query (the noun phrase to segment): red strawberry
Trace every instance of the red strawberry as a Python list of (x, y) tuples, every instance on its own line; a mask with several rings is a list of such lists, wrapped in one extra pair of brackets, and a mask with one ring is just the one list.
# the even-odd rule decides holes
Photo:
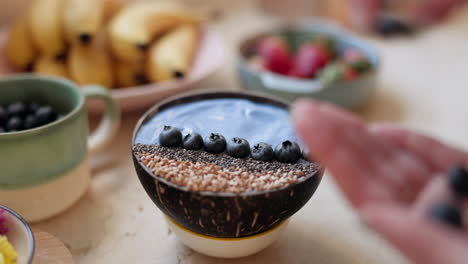
[(343, 57), (344, 61), (349, 63), (353, 63), (360, 60), (365, 59), (363, 55), (362, 55), (360, 51), (354, 48), (349, 48), (345, 50)]
[(344, 69), (343, 75), (343, 79), (347, 81), (351, 81), (357, 78), (358, 74), (353, 68), (349, 66), (345, 66)]
[(263, 57), (264, 63), (264, 67), (269, 70), (276, 73), (283, 74), (287, 74), (290, 70), (292, 66), (292, 61), (290, 53), (287, 45), (285, 41), (279, 37), (273, 36), (271, 37), (267, 37), (259, 41), (256, 47), (257, 54)]
[(290, 75), (297, 77), (304, 78), (311, 78), (315, 77), (318, 72), (330, 62), (330, 57), (327, 51), (322, 47), (318, 45), (308, 43), (301, 46), (295, 56), (294, 61), (293, 69), (290, 71)]
[(349, 48), (347, 49), (346, 49), (343, 55), (343, 58), (344, 62), (351, 66), (358, 74), (363, 73), (371, 68), (371, 65), (368, 59), (358, 50), (354, 48)]
[(332, 58), (336, 55), (336, 45), (335, 41), (332, 37), (326, 36), (320, 36), (313, 40), (313, 44), (318, 45), (325, 49), (325, 50), (331, 59)]
[(302, 79), (306, 79), (306, 77), (303, 77), (303, 76), (296, 67), (293, 67), (288, 73), (287, 75), (290, 77)]

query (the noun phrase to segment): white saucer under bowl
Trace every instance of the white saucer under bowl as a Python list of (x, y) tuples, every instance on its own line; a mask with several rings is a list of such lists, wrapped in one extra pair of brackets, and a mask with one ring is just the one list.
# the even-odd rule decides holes
[(184, 244), (188, 247), (202, 254), (219, 258), (236, 258), (245, 257), (256, 253), (266, 248), (278, 239), (286, 227), (290, 219), (284, 221), (272, 229), (252, 236), (237, 238), (219, 238), (207, 236), (191, 231), (179, 225), (172, 220), (166, 217), (166, 221), (169, 227), (181, 241)]

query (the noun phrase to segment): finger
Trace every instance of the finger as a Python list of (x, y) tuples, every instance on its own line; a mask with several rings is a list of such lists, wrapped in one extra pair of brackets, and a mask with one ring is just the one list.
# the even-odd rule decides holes
[(346, 125), (338, 126), (337, 122), (326, 120), (329, 117), (322, 115), (323, 110), (318, 103), (312, 103), (304, 101), (296, 102), (292, 110), (292, 115), (296, 128), (297, 132), (304, 142), (315, 159), (319, 160), (336, 178), (338, 184), (350, 199), (353, 204), (358, 204), (365, 200), (364, 193), (359, 190), (370, 183), (361, 174), (360, 167), (367, 167), (365, 161), (354, 162), (347, 150), (341, 150), (335, 139), (339, 137), (341, 127), (345, 126), (348, 128), (352, 127), (355, 130), (360, 128), (360, 122), (351, 116), (341, 114), (333, 118), (339, 119)]
[(371, 29), (375, 22), (378, 14), (381, 8), (381, 2), (383, 1), (377, 0), (351, 0), (351, 19), (354, 25), (355, 26), (361, 29), (367, 30)]
[[(367, 190), (359, 187), (359, 191), (362, 195), (364, 189), (370, 195), (367, 197), (380, 197), (379, 192), (383, 189), (389, 190), (393, 198), (399, 201), (407, 203), (413, 201), (417, 194), (427, 181), (430, 172), (428, 168), (416, 158), (398, 149), (387, 141), (377, 137), (369, 132), (361, 121), (352, 115), (327, 104), (319, 103), (315, 103), (311, 105), (318, 109), (309, 113), (305, 110), (303, 114), (297, 114), (297, 119), (302, 117), (307, 120), (296, 122), (296, 123), (308, 125), (311, 116), (326, 116), (323, 121), (316, 122), (323, 128), (323, 124), (330, 125), (332, 120), (338, 124), (336, 130), (339, 134), (333, 136), (328, 145), (339, 148), (347, 148), (354, 153), (353, 157), (356, 159), (365, 160), (360, 163), (353, 160), (354, 164), (360, 164), (367, 167), (361, 167), (361, 174), (368, 172), (368, 176), (366, 181), (374, 181), (383, 185), (378, 188), (374, 188)], [(341, 175), (337, 172), (333, 173), (341, 188), (356, 188), (356, 185), (349, 184), (344, 180), (350, 180), (353, 184), (355, 175), (350, 173), (348, 168), (348, 173)], [(320, 140), (323, 144), (329, 141), (324, 141), (322, 136), (318, 136), (309, 132), (314, 128), (298, 128), (300, 134), (304, 134), (304, 137), (312, 137), (304, 142), (313, 144)], [(321, 162), (332, 171), (335, 164), (329, 165), (325, 159)], [(297, 103), (296, 106), (305, 105), (305, 109), (311, 104), (307, 102)], [(316, 148), (317, 156), (324, 153), (318, 150)], [(338, 159), (330, 158), (331, 162), (338, 162)], [(333, 135), (327, 131), (325, 135)], [(344, 127), (347, 122), (350, 127)]]
[(408, 204), (413, 202), (416, 198), (418, 194), (423, 188), (431, 178), (431, 172), (427, 166), (419, 160), (419, 158), (411, 154), (401, 150), (397, 150), (392, 157), (387, 160), (388, 164), (398, 169), (399, 177), (405, 179), (405, 184), (400, 186), (399, 187), (400, 200)]
[(447, 179), (441, 175), (433, 177), (433, 178), (419, 195), (416, 201), (412, 207), (412, 212), (415, 216), (424, 217), (432, 206), (439, 203), (444, 202), (454, 203), (456, 202), (448, 187)]
[(462, 212), (464, 223), (465, 228), (468, 228), (468, 200), (464, 199), (466, 200), (461, 201), (462, 205), (462, 208), (463, 212)]
[(464, 263), (468, 256), (466, 249), (468, 246), (467, 240), (460, 234), (455, 232), (449, 228), (430, 221), (422, 217), (416, 217), (410, 214), (409, 210), (393, 205), (374, 204), (367, 206), (361, 210), (361, 214), (366, 224), (379, 233), (415, 263), (436, 264), (442, 263), (447, 264)]
[(455, 7), (463, 1), (459, 0), (420, 0), (415, 2), (413, 9), (413, 16), (415, 21), (422, 24), (429, 23), (433, 23), (446, 18)]
[(440, 172), (446, 172), (453, 166), (457, 164), (468, 164), (468, 154), (455, 148), (445, 145), (434, 139), (409, 130), (392, 125), (386, 124), (376, 124), (371, 126), (371, 130), (375, 134), (383, 137), (391, 141), (406, 150), (413, 153), (417, 156), (421, 157), (421, 160), (427, 161), (427, 164), (432, 167), (433, 170)]
[[(391, 171), (385, 160), (392, 150), (389, 146), (376, 141), (374, 137), (370, 136), (361, 120), (350, 114), (327, 104), (308, 101), (299, 101), (293, 106), (292, 113), (297, 132), (307, 146), (313, 156), (323, 164), (332, 173), (338, 184), (348, 197), (353, 205), (357, 206), (368, 199), (380, 199), (387, 200), (391, 198), (393, 189), (398, 185), (403, 185), (404, 181), (395, 170)], [(391, 174), (386, 185), (380, 180)]]
[(433, 177), (433, 178), (427, 185), (420, 193), (416, 201), (412, 206), (412, 214), (418, 217), (422, 217), (426, 216), (431, 207), (437, 204), (444, 203), (448, 203), (453, 204), (460, 208), (462, 213), (465, 227), (468, 227), (468, 202), (464, 199), (460, 200), (453, 194), (449, 187), (447, 182), (447, 178), (442, 175), (438, 175)]

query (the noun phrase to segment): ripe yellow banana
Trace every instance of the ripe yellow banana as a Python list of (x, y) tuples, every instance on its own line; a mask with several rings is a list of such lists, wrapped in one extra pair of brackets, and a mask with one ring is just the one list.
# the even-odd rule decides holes
[(154, 82), (158, 82), (185, 77), (190, 69), (197, 50), (200, 36), (199, 26), (194, 24), (188, 24), (186, 25), (180, 26), (165, 35), (155, 42), (151, 48), (148, 56), (147, 67), (147, 74), (149, 79)]
[(111, 21), (109, 27), (109, 31), (113, 53), (119, 59), (123, 61), (140, 61), (144, 58), (145, 52), (153, 39), (172, 28), (181, 24), (199, 22), (204, 19), (190, 10), (172, 2), (166, 1), (161, 2), (155, 1), (139, 2), (129, 5), (118, 13)]
[(88, 45), (72, 45), (69, 55), (68, 62), (68, 66), (70, 77), (79, 84), (83, 85), (86, 84), (98, 84), (110, 88), (113, 86), (113, 78), (112, 61), (109, 53), (107, 49), (107, 44), (106, 31), (102, 30), (98, 34), (93, 42)]
[(123, 0), (104, 0), (104, 19), (105, 23), (107, 23), (118, 13), (125, 7), (125, 4), (121, 1)]
[(66, 63), (62, 60), (59, 60), (53, 57), (41, 56), (36, 60), (33, 70), (36, 73), (40, 74), (56, 76), (61, 77), (68, 78), (68, 75)]
[(145, 75), (144, 63), (138, 62), (134, 63), (124, 62), (119, 62), (115, 62), (116, 84), (118, 88), (123, 88), (136, 86), (146, 84), (148, 81)]
[(6, 55), (11, 64), (19, 70), (25, 70), (32, 65), (36, 55), (36, 51), (31, 38), (27, 16), (23, 16), (18, 19), (11, 28), (8, 37), (6, 45)]
[(29, 21), (30, 31), (34, 42), (40, 52), (45, 56), (53, 57), (62, 53), (65, 51), (65, 40), (62, 20), (64, 0), (32, 0), (29, 17)]
[(90, 43), (103, 25), (104, 15), (105, 0), (67, 0), (64, 9), (64, 14), (63, 18), (65, 31), (68, 42), (75, 44), (76, 43), (86, 44)]

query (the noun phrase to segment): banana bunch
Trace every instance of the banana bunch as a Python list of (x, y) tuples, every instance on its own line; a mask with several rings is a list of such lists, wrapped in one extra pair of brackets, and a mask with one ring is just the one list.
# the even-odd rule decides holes
[(6, 44), (6, 55), (10, 62), (17, 68), (21, 70), (27, 70), (32, 67), (35, 58), (37, 53), (35, 46), (33, 44), (32, 36), (31, 36), (28, 24), (28, 16), (23, 16), (18, 19), (13, 25), (10, 31), (9, 37)]
[(155, 82), (167, 81), (167, 80), (183, 78), (187, 73), (189, 71), (197, 49), (197, 44), (199, 40), (199, 30), (198, 26), (191, 24), (187, 24), (176, 28), (165, 35), (158, 41), (154, 43), (150, 49), (147, 64), (147, 74), (150, 81)]
[(50, 75), (60, 77), (69, 78), (68, 74), (67, 67), (66, 63), (62, 60), (51, 57), (45, 56), (40, 56), (36, 61), (33, 67), (33, 71), (39, 74)]
[(190, 71), (201, 39), (200, 24), (204, 21), (204, 17), (170, 0), (160, 1), (140, 1), (124, 5), (120, 0), (31, 0), (31, 5), (27, 12), (12, 25), (7, 40), (5, 52), (10, 63), (19, 71), (32, 71), (37, 73), (63, 77), (71, 79), (79, 84), (99, 84), (110, 88), (131, 87), (153, 82), (159, 82), (182, 78)]
[(112, 59), (109, 52), (106, 48), (107, 42), (105, 31), (96, 33), (95, 38), (93, 42), (85, 46), (81, 45), (73, 45), (69, 51), (68, 66), (70, 77), (79, 84), (100, 84), (106, 87), (113, 87), (113, 80)]

